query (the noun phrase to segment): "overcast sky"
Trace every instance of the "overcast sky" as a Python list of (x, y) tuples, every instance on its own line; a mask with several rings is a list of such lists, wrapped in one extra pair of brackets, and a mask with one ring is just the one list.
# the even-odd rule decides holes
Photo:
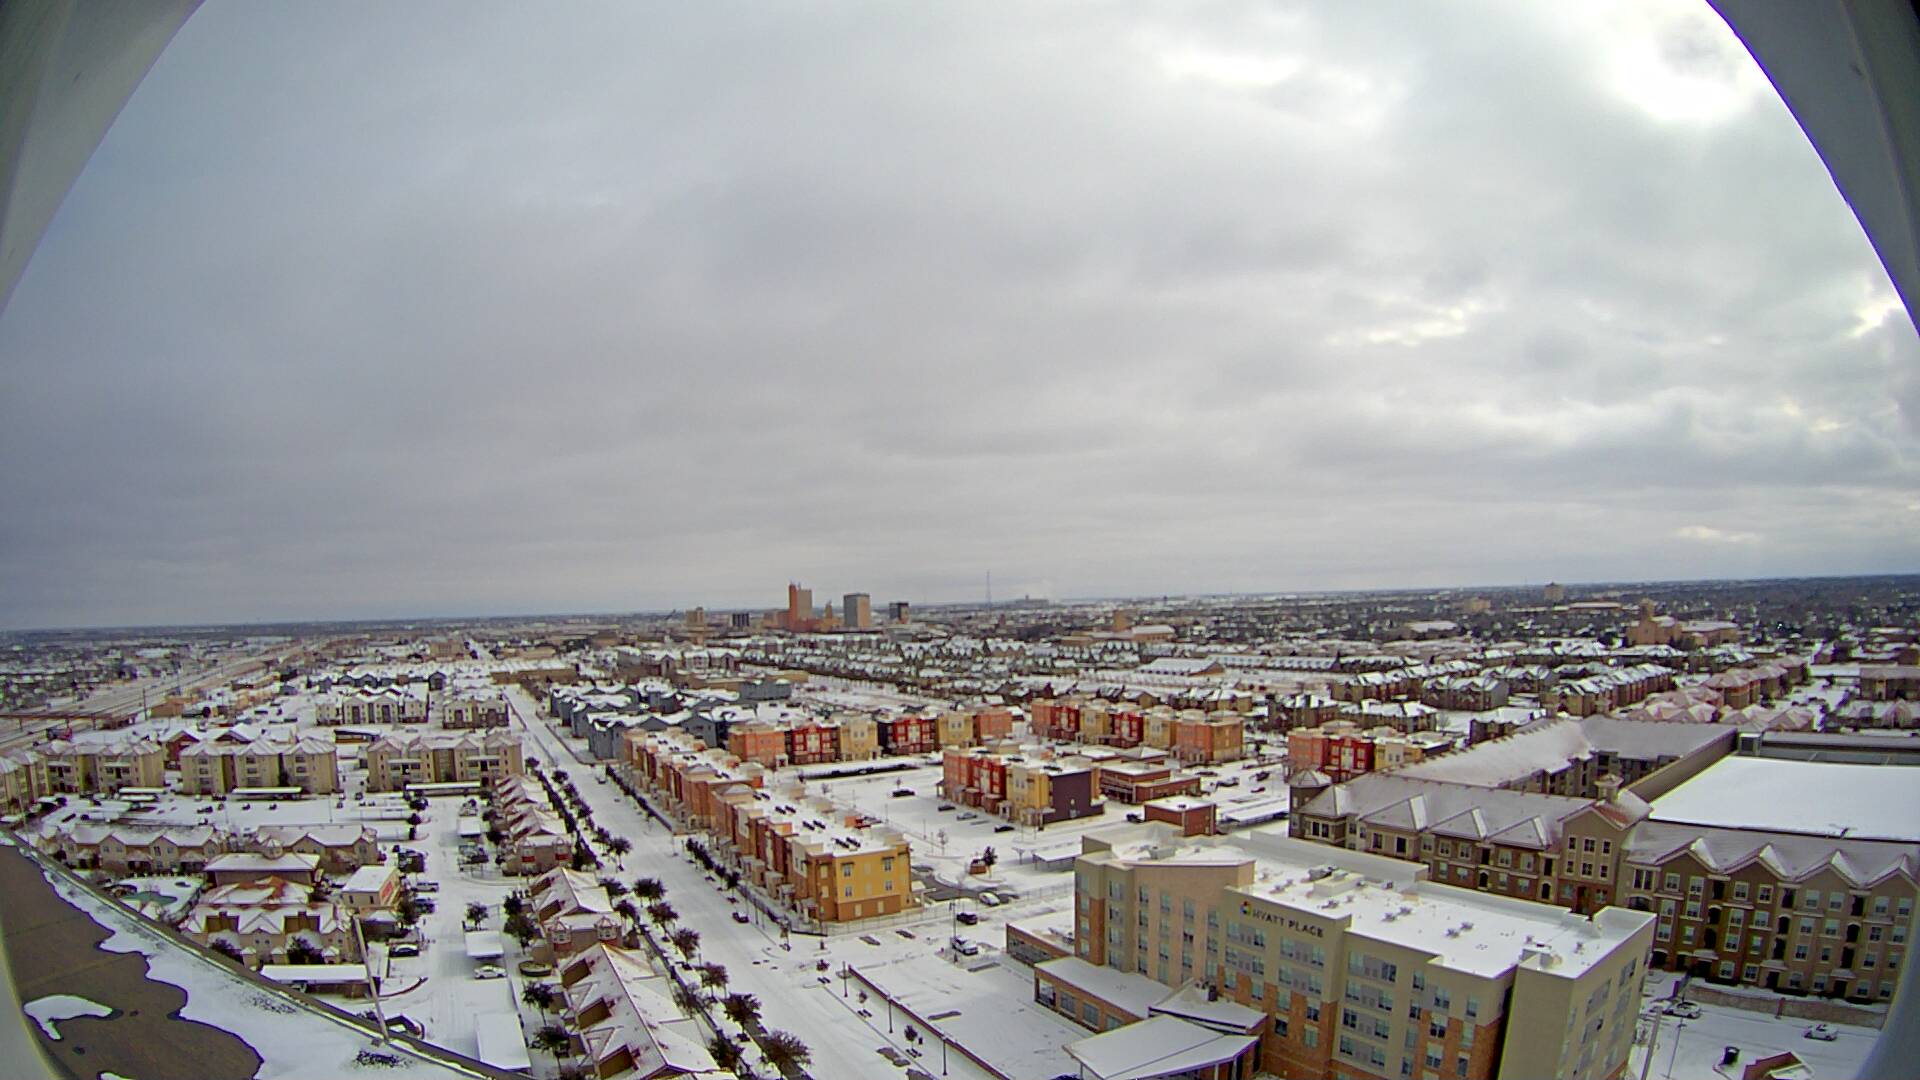
[(275, 5), (208, 0), (162, 56), (74, 186), (0, 322), (0, 625), (13, 627), (784, 604), (785, 582), (923, 602), (1009, 597), (1911, 571), (1920, 552), (1920, 345), (1863, 233), (1765, 77), (1704, 3), (946, 4)]

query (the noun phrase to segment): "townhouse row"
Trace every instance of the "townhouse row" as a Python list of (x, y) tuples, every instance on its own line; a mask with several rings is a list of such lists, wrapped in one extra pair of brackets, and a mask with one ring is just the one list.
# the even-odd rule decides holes
[(1029, 728), (1033, 737), (1058, 741), (1127, 748), (1143, 746), (1170, 751), (1177, 760), (1192, 764), (1208, 764), (1239, 760), (1245, 753), (1243, 716), (1232, 711), (1177, 710), (1164, 706), (1141, 708), (1112, 705), (1100, 699), (1076, 696), (1057, 699), (1039, 697), (1028, 702)]
[(969, 747), (1010, 737), (1013, 726), (1013, 713), (1004, 706), (962, 710), (949, 710), (938, 715), (872, 716), (848, 712), (825, 718), (807, 717), (776, 722), (752, 721), (731, 725), (726, 732), (726, 747), (735, 757), (771, 768), (933, 753), (947, 747)]
[(766, 769), (679, 732), (641, 734), (629, 739), (629, 768), (636, 784), (647, 796), (690, 827), (707, 833), (715, 840), (718, 856), (741, 871), (744, 878), (803, 918), (819, 922), (844, 922), (896, 914), (919, 904), (910, 870), (910, 846), (903, 836), (863, 816), (840, 811), (827, 800), (803, 796), (795, 789), (768, 790)]
[(250, 853), (275, 858), (288, 854), (314, 857), (317, 869), (340, 875), (382, 861), (372, 828), (353, 824), (295, 826), (263, 826), (241, 834), (208, 826), (148, 827), (81, 823), (41, 831), (33, 838), (36, 846), (77, 869), (99, 869), (113, 875), (202, 873), (219, 855)]

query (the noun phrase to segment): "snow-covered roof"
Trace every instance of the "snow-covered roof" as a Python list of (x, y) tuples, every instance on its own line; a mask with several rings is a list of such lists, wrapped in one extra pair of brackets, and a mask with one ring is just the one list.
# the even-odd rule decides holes
[(1136, 1017), (1145, 1018), (1152, 1006), (1167, 996), (1167, 987), (1143, 975), (1095, 965), (1074, 956), (1065, 956), (1045, 961), (1035, 966), (1036, 973), (1043, 973), (1081, 995), (1095, 998), (1115, 1006)]
[(1138, 1080), (1194, 1074), (1208, 1067), (1234, 1060), (1258, 1041), (1255, 1036), (1225, 1035), (1172, 1016), (1157, 1016), (1069, 1044), (1065, 1050), (1098, 1080)]
[(1920, 774), (1908, 767), (1847, 764), (1730, 755), (1655, 801), (1652, 816), (1656, 821), (1835, 837), (1920, 841)]

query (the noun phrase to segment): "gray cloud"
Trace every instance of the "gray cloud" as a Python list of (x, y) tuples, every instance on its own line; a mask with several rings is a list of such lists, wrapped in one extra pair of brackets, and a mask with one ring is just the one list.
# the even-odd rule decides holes
[(1863, 236), (1805, 140), (1737, 43), (1704, 5), (1645, 2), (1593, 16), (1530, 4), (1317, 6), (1197, 2), (1182, 6), (613, 6), (528, 20), (519, 9), (406, 7), (368, 21), (331, 10), (208, 3), (175, 39), (79, 181), (1, 320), (0, 626), (777, 603), (786, 578), (924, 601), (977, 596), (984, 577), (1056, 595), (1908, 569), (1915, 561), (1920, 348)]

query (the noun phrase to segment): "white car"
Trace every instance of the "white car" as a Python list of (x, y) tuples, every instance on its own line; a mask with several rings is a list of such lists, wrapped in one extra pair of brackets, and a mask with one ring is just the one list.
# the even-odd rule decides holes
[(973, 956), (980, 954), (981, 948), (978, 943), (959, 937), (954, 937), (951, 943), (953, 950), (960, 955)]
[(1698, 1005), (1691, 1001), (1675, 1001), (1664, 1009), (1665, 1014), (1686, 1019), (1700, 1019), (1702, 1012)]
[(987, 891), (979, 894), (978, 899), (979, 903), (989, 907), (995, 907), (1000, 905), (1004, 902), (997, 894), (991, 891)]
[(476, 967), (473, 974), (473, 978), (483, 980), (504, 978), (507, 972), (499, 965), (487, 964)]
[(1833, 1041), (1837, 1039), (1838, 1032), (1832, 1025), (1825, 1023), (1817, 1023), (1807, 1028), (1804, 1034), (1805, 1038), (1814, 1039), (1822, 1041)]

